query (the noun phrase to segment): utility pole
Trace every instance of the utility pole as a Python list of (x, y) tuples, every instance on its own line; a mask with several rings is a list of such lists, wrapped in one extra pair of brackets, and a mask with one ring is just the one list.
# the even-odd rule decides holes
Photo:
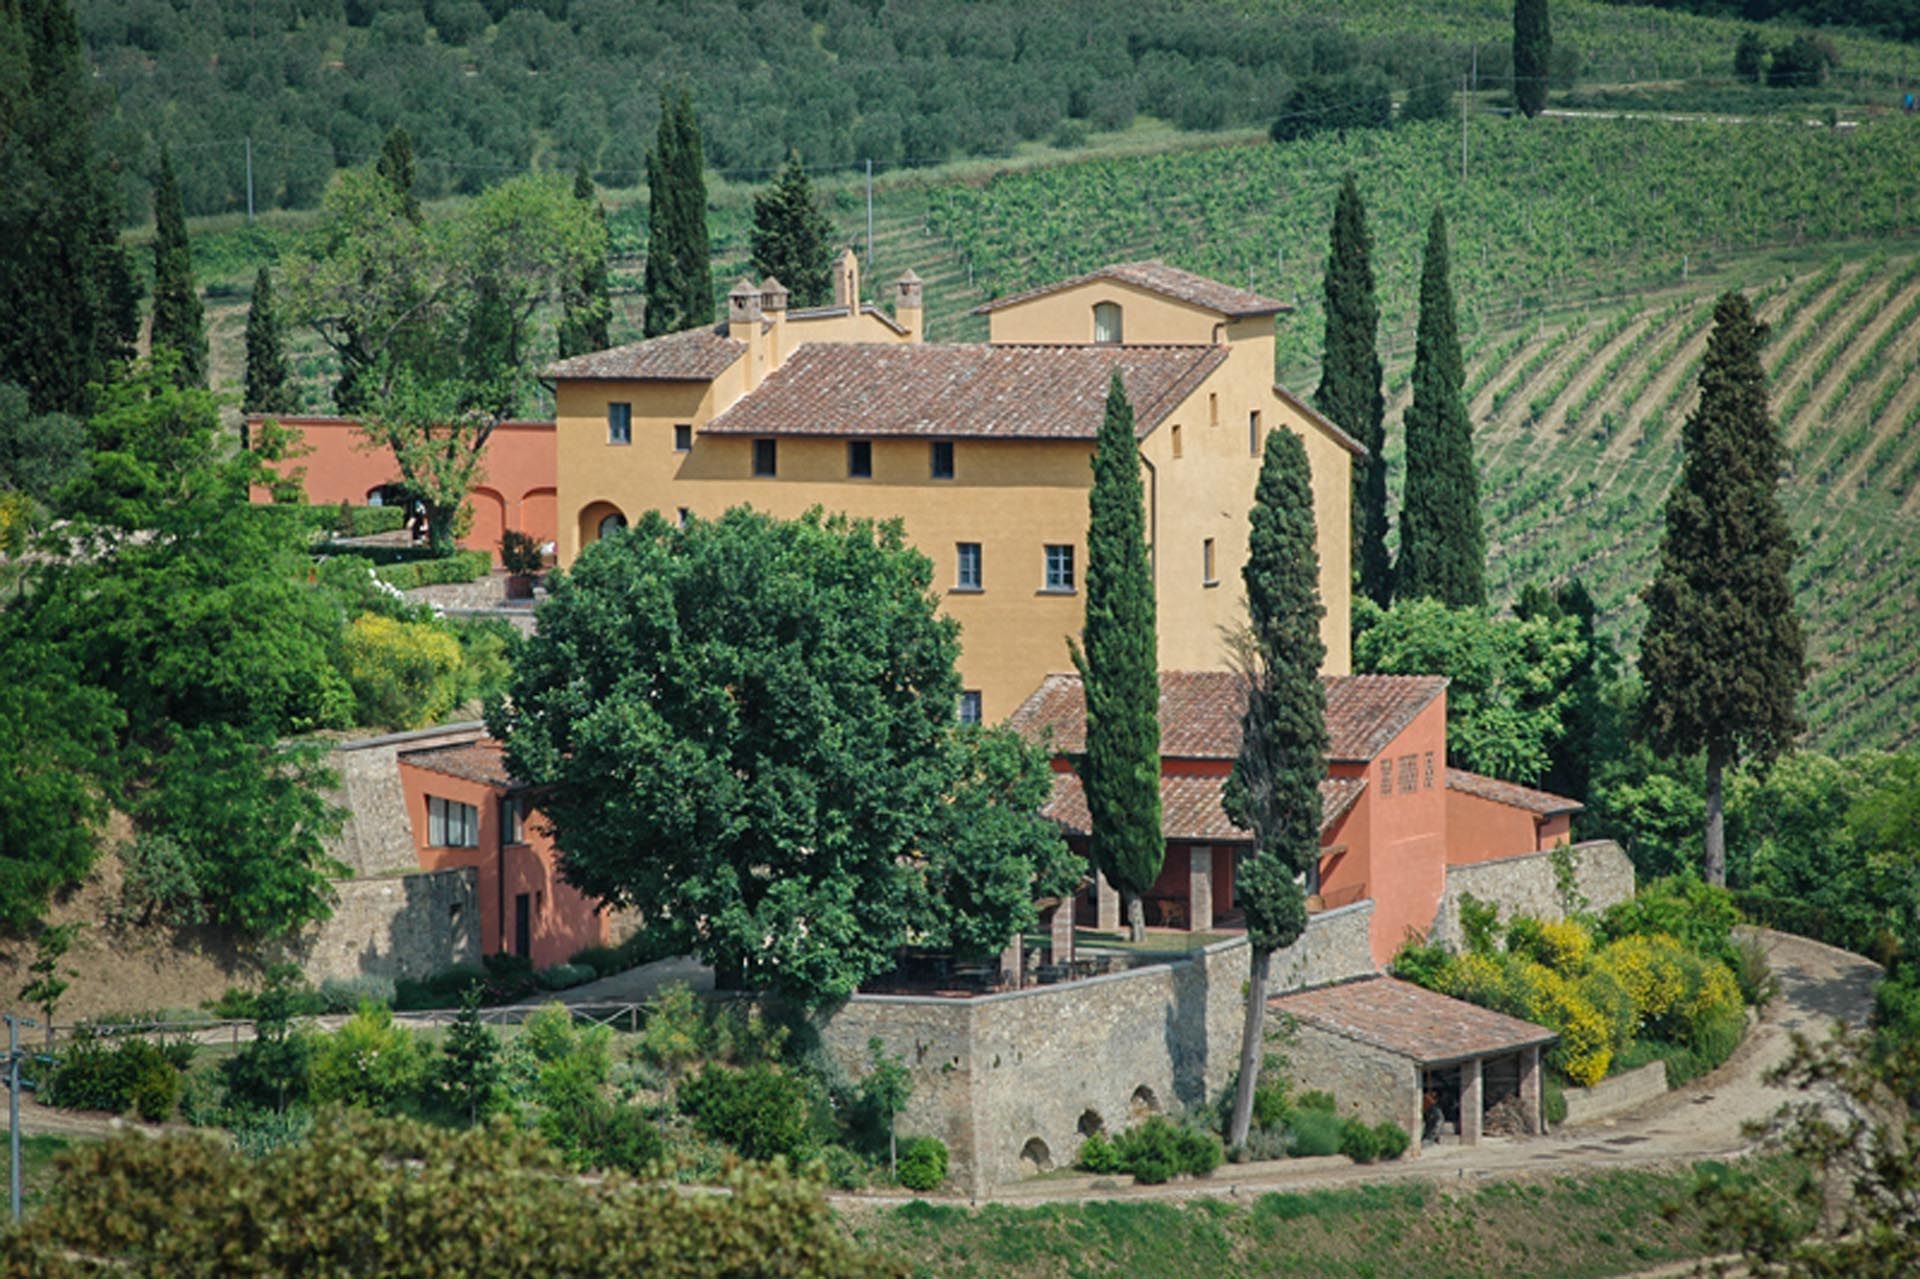
[(1467, 180), (1468, 158), (1468, 91), (1469, 79), (1463, 77), (1461, 99), (1461, 143), (1460, 166), (1461, 181), (1463, 188)]
[(869, 157), (865, 162), (866, 172), (866, 204), (867, 220), (866, 271), (870, 276), (873, 269), (873, 181), (872, 162)]
[(3, 1016), (8, 1028), (9, 1043), (7, 1069), (9, 1097), (10, 1191), (10, 1205), (13, 1222), (18, 1223), (22, 1216), (22, 1153), (20, 1123), (21, 1064), (24, 1058), (19, 1045), (19, 1030), (21, 1026), (35, 1026), (33, 1021), (8, 1014)]
[(247, 220), (249, 224), (253, 223), (255, 214), (254, 203), (253, 164), (251, 142), (251, 137), (247, 134), (245, 142), (246, 178), (247, 202)]

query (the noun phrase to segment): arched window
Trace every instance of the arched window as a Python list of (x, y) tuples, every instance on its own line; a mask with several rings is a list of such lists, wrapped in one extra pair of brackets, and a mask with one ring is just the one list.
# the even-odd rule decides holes
[(1115, 303), (1099, 303), (1094, 308), (1094, 342), (1104, 344), (1118, 344), (1124, 341), (1121, 307)]
[(603, 516), (597, 526), (597, 533), (599, 537), (605, 537), (614, 532), (624, 530), (627, 526), (627, 521), (625, 516), (617, 511)]

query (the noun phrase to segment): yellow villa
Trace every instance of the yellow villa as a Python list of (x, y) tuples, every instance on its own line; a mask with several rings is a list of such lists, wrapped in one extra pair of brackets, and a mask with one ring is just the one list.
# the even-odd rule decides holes
[(835, 306), (794, 310), (777, 280), (735, 285), (726, 322), (564, 360), (546, 369), (556, 400), (559, 560), (568, 564), (589, 541), (647, 511), (711, 517), (741, 503), (788, 518), (816, 506), (861, 517), (902, 518), (909, 540), (932, 560), (944, 609), (962, 625), (962, 717), (1001, 721), (1067, 660), (1067, 639), (1080, 631), (1091, 453), (1112, 372), (1118, 368), (1136, 417), (1158, 606), (1159, 664), (1163, 670), (1219, 670), (1227, 664), (1226, 635), (1243, 624), (1247, 523), (1265, 432), (1285, 427), (1303, 437), (1313, 472), (1328, 675), (1349, 672), (1350, 467), (1362, 446), (1274, 381), (1275, 325), (1286, 304), (1151, 261), (1118, 265), (987, 304), (987, 344), (925, 344), (921, 282), (909, 271), (896, 282), (892, 315), (862, 301), (857, 260), (849, 251), (836, 267)]

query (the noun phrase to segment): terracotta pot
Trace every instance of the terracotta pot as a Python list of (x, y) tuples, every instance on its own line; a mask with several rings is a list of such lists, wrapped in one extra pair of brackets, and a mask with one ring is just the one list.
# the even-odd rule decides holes
[(533, 598), (536, 579), (533, 575), (511, 574), (506, 577), (506, 598), (513, 600), (529, 600)]

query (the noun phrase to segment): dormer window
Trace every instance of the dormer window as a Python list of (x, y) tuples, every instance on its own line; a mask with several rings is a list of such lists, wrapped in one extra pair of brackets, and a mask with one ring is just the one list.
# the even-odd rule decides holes
[(1123, 342), (1122, 308), (1116, 303), (1099, 303), (1094, 308), (1094, 342), (1101, 344), (1119, 344)]

